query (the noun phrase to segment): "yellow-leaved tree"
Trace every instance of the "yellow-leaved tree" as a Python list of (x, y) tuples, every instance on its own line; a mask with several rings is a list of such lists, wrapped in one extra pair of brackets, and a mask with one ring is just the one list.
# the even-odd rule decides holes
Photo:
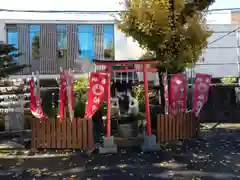
[(128, 36), (130, 36), (138, 42), (140, 46), (153, 54), (159, 60), (164, 62), (164, 65), (159, 66), (159, 72), (167, 70), (172, 73), (175, 73), (184, 71), (186, 67), (192, 66), (199, 58), (207, 44), (207, 40), (211, 34), (205, 23), (204, 12), (215, 0), (124, 0), (125, 11), (119, 13), (120, 17), (119, 22), (119, 29)]

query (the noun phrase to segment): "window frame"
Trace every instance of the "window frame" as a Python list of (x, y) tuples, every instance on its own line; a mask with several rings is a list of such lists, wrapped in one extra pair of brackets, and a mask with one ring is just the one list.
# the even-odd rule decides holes
[[(77, 31), (78, 47), (79, 56), (80, 60), (81, 58), (85, 59), (86, 58), (91, 60), (92, 61), (95, 57), (95, 47), (94, 32), (94, 25), (96, 24), (77, 24)], [(92, 40), (89, 42), (93, 42), (92, 47), (93, 47), (92, 52), (90, 50), (86, 50), (92, 53), (91, 54), (94, 56), (90, 58), (89, 57), (85, 57), (80, 54), (82, 54), (81, 49), (81, 40), (79, 38), (79, 33), (82, 33), (89, 34), (89, 30), (88, 32), (83, 32), (85, 31), (81, 32), (79, 31), (79, 27), (85, 27), (83, 26), (87, 27), (91, 27)]]
[[(56, 24), (56, 41), (57, 53), (57, 57), (61, 59), (65, 57), (66, 56), (68, 56), (64, 54), (64, 49), (68, 50), (68, 37), (67, 32), (68, 34), (67, 28), (67, 24)], [(65, 33), (66, 37), (66, 45), (65, 43), (65, 39), (63, 39), (63, 48), (61, 48), (59, 47), (58, 38), (58, 34), (62, 34), (60, 33)], [(60, 28), (61, 30), (61, 31), (57, 31), (60, 29), (57, 27), (64, 27), (64, 28)], [(63, 32), (62, 29), (63, 29), (65, 30)], [(62, 39), (59, 40), (62, 41)]]
[[(39, 34), (39, 59), (39, 61), (41, 56), (40, 51), (40, 47), (41, 49), (40, 44), (40, 40), (41, 28), (41, 24), (28, 24), (28, 29), (29, 43), (29, 47), (30, 59), (34, 60), (38, 60), (38, 59), (33, 58), (32, 51), (32, 45), (33, 41), (31, 40), (34, 40), (29, 37), (31, 37), (31, 33), (33, 33), (38, 32)], [(39, 27), (39, 31), (31, 31), (31, 26), (38, 26)]]
[(6, 26), (6, 43), (9, 43), (9, 39), (8, 35), (9, 29), (15, 29), (17, 34), (18, 34), (17, 28), (17, 24), (6, 24), (5, 28)]
[(104, 39), (105, 35), (105, 30), (104, 32), (105, 29), (104, 28), (108, 26), (111, 26), (112, 27), (111, 32), (112, 30), (112, 43), (113, 53), (113, 57), (109, 60), (115, 60), (115, 24), (103, 24), (103, 34), (104, 38), (103, 36), (104, 41), (103, 39), (104, 43), (104, 51), (105, 49), (105, 37)]

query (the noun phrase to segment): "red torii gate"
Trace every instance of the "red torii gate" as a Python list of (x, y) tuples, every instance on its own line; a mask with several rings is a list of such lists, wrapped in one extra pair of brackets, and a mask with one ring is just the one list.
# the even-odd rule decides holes
[[(110, 74), (108, 76), (108, 83), (109, 85), (107, 91), (107, 109), (106, 130), (106, 136), (109, 137), (111, 136), (111, 85), (111, 73), (132, 72), (143, 72), (144, 82), (145, 105), (146, 116), (147, 126), (147, 134), (148, 136), (152, 136), (151, 122), (150, 113), (149, 101), (148, 92), (148, 72), (157, 72), (157, 68), (151, 68), (147, 66), (150, 64), (161, 64), (161, 61), (155, 60), (116, 60), (112, 61), (102, 60), (94, 60), (93, 62), (97, 65), (102, 66), (105, 68), (102, 70), (97, 71), (99, 72), (106, 73)], [(143, 67), (141, 67), (132, 69), (128, 68), (128, 65), (139, 65)], [(113, 69), (114, 64), (115, 65), (121, 65), (122, 68), (118, 69)]]

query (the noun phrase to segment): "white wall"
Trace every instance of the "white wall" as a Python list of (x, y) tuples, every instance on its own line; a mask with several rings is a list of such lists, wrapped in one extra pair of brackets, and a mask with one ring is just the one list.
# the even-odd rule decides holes
[(0, 41), (4, 41), (5, 43), (6, 39), (6, 35), (5, 24), (4, 20), (1, 20), (0, 18)]
[(126, 60), (137, 59), (141, 57), (141, 55), (145, 52), (138, 46), (140, 45), (136, 42), (134, 42), (133, 38), (129, 37), (125, 37), (127, 36), (123, 33), (115, 26), (115, 59), (118, 60)]
[(127, 41), (127, 37), (118, 29), (116, 25), (115, 26), (114, 36), (115, 48), (115, 59), (118, 60), (125, 60), (128, 58), (128, 54), (127, 50), (128, 52)]
[(212, 11), (211, 13), (211, 11), (207, 13), (206, 19), (208, 24), (231, 24), (231, 11), (227, 10), (222, 10), (224, 11)]
[(61, 24), (62, 23), (70, 22), (73, 23), (90, 23), (112, 23), (114, 22), (114, 18), (112, 17), (110, 13), (46, 13), (18, 12), (12, 12), (0, 11), (0, 19), (6, 20), (4, 21), (8, 23), (16, 22), (20, 23), (24, 23), (27, 21), (33, 23), (40, 23), (44, 22), (45, 23), (49, 22), (50, 23), (56, 21)]
[(131, 37), (129, 37), (127, 38), (128, 50), (128, 57), (131, 59), (139, 59), (144, 53), (146, 51), (141, 48), (140, 47), (138, 43), (134, 41), (135, 40)]
[(235, 30), (240, 26), (229, 24), (221, 25), (223, 24), (217, 24), (219, 25), (213, 24), (215, 25), (209, 25), (213, 32), (212, 36), (209, 38), (208, 42), (210, 43), (206, 49), (205, 50), (203, 55), (204, 59), (204, 62), (198, 62), (198, 64), (201, 64), (195, 67), (195, 71), (199, 73), (205, 73), (213, 75), (215, 77), (237, 76), (238, 76), (238, 68), (237, 64), (238, 60), (237, 45), (237, 39)]

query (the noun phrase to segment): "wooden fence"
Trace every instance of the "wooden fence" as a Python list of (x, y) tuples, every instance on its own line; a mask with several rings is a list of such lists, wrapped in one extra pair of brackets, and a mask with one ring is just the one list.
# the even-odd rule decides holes
[(158, 143), (170, 141), (180, 140), (197, 136), (199, 131), (199, 122), (195, 115), (192, 113), (179, 113), (175, 114), (170, 114), (166, 115), (162, 114), (163, 115), (158, 115), (157, 124), (157, 139)]
[(67, 120), (59, 121), (58, 119), (36, 120), (38, 119), (33, 120), (32, 125), (32, 148), (43, 149), (47, 148), (60, 149), (88, 149), (93, 147), (93, 125), (91, 120), (83, 120), (76, 118), (75, 117), (72, 121), (68, 119)]

